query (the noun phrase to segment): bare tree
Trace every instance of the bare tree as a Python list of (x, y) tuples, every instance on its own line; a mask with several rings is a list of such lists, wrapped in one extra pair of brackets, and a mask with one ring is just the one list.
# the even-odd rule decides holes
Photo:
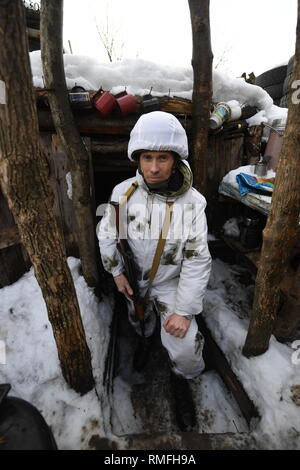
[(193, 102), (192, 129), (192, 166), (194, 177), (194, 183), (196, 188), (205, 195), (207, 186), (208, 136), (208, 129), (212, 92), (212, 64), (213, 56), (211, 48), (210, 31), (209, 0), (189, 0), (190, 13), (192, 28), (193, 46), (192, 63), (194, 75), (193, 94), (192, 98)]
[(5, 85), (5, 98), (0, 101), (0, 181), (1, 187), (17, 223), (21, 239), (31, 259), (37, 280), (42, 291), (55, 339), (63, 375), (68, 384), (82, 395), (92, 389), (94, 382), (92, 372), (90, 351), (87, 345), (74, 285), (67, 261), (62, 235), (57, 223), (53, 207), (54, 197), (49, 185), (49, 170), (46, 158), (41, 149), (35, 97), (29, 59), (24, 10), (22, 0), (0, 0), (0, 81)]
[(106, 9), (105, 20), (99, 25), (96, 16), (94, 18), (95, 23), (97, 32), (107, 54), (110, 62), (121, 60), (123, 56), (124, 42), (119, 38), (120, 26), (114, 26), (112, 16), (109, 10), (109, 2), (106, 2)]
[(215, 70), (221, 67), (224, 68), (224, 67), (228, 62), (228, 55), (231, 50), (232, 50), (232, 46), (230, 46), (227, 44), (223, 49), (220, 55), (216, 57), (214, 68)]
[[(266, 226), (263, 233), (263, 243), (259, 267), (256, 279), (254, 304), (249, 329), (243, 350), (243, 354), (248, 357), (262, 354), (268, 349), (270, 337), (273, 331), (279, 304), (280, 293), (279, 286), (285, 272), (292, 249), (299, 234), (300, 190), (300, 167), (299, 163), (300, 131), (299, 123), (300, 111), (298, 100), (294, 101), (290, 95), (289, 102), (287, 126), (283, 140), (282, 148), (276, 173), (275, 186), (272, 198), (272, 203)], [(293, 74), (293, 80), (297, 80), (300, 75), (300, 1), (298, 1), (298, 14), (296, 40), (295, 62)], [(290, 299), (291, 305), (299, 312), (299, 300), (297, 296)], [(299, 288), (299, 279), (295, 278), (295, 287)]]
[(44, 77), (53, 119), (56, 131), (60, 138), (65, 152), (70, 163), (73, 189), (73, 203), (76, 226), (76, 236), (78, 244), (84, 278), (90, 287), (96, 287), (99, 283), (99, 275), (96, 261), (97, 257), (96, 246), (95, 224), (91, 202), (91, 189), (89, 171), (89, 155), (75, 124), (68, 97), (68, 92), (66, 84), (63, 59), (62, 40), (63, 0), (41, 0), (41, 48)]

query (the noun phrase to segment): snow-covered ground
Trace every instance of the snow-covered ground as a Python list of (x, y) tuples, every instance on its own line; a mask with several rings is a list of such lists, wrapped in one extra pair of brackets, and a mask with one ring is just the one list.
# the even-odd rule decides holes
[[(88, 344), (91, 350), (93, 370), (96, 383), (95, 389), (82, 397), (69, 388), (62, 377), (55, 344), (44, 301), (32, 269), (17, 282), (0, 290), (0, 383), (9, 383), (13, 386), (10, 395), (20, 397), (34, 404), (41, 412), (53, 431), (59, 449), (90, 449), (97, 438), (109, 438), (121, 449), (125, 441), (113, 434), (110, 419), (110, 399), (102, 382), (110, 335), (110, 325), (112, 317), (112, 300), (107, 298), (98, 301), (79, 273), (80, 261), (69, 257), (68, 262), (73, 276)], [(240, 267), (227, 265), (215, 259), (205, 303), (205, 319), (216, 341), (226, 355), (230, 365), (259, 411), (261, 419), (252, 425), (251, 433), (260, 449), (300, 449), (300, 348), (300, 340), (288, 345), (279, 343), (272, 336), (268, 352), (258, 357), (247, 359), (241, 353), (248, 328), (253, 286), (246, 287), (238, 281), (241, 275)], [(182, 68), (166, 67), (142, 60), (126, 60), (110, 64), (102, 64), (89, 57), (64, 55), (65, 67), (68, 88), (78, 84), (89, 90), (97, 90), (101, 86), (115, 94), (127, 87), (127, 92), (142, 96), (150, 92), (155, 96), (170, 95), (191, 99), (193, 82), (192, 68)], [(256, 106), (261, 111), (249, 121), (250, 126), (264, 121), (271, 123), (274, 118), (287, 116), (287, 110), (273, 105), (273, 101), (267, 93), (259, 87), (247, 83), (241, 78), (230, 78), (219, 72), (214, 72), (213, 80), (214, 102), (236, 100), (241, 104)], [(215, 412), (215, 419), (206, 423), (205, 432), (225, 432), (229, 430), (235, 413), (229, 404), (227, 415), (223, 413), (227, 405), (227, 391), (218, 378), (210, 373), (203, 376), (201, 403)], [(131, 408), (127, 406), (128, 401), (121, 399), (130, 392), (125, 382), (120, 380), (115, 383), (115, 395), (121, 397), (118, 402), (118, 411), (128, 423), (132, 421)], [(43, 87), (40, 51), (30, 53), (34, 85)]]
[[(151, 93), (154, 97), (167, 95), (180, 97), (192, 100), (193, 80), (193, 72), (192, 67), (176, 67), (157, 64), (153, 62), (140, 59), (124, 59), (120, 61), (109, 63), (102, 63), (91, 57), (65, 54), (64, 59), (66, 80), (69, 90), (77, 84), (88, 90), (97, 90), (101, 87), (116, 94), (126, 89), (128, 93), (141, 96)], [(267, 92), (258, 86), (247, 83), (243, 78), (230, 77), (224, 73), (214, 70), (213, 75), (213, 102), (237, 100), (241, 106), (248, 105), (257, 107), (258, 113), (248, 120), (250, 126), (266, 122), (271, 125), (274, 118), (287, 118), (287, 109), (276, 106)], [(30, 55), (34, 87), (44, 87), (40, 51), (32, 51)]]
[[(12, 384), (11, 396), (17, 396), (29, 401), (39, 409), (52, 429), (59, 449), (88, 449), (96, 436), (111, 439), (122, 450), (123, 440), (112, 433), (110, 422), (110, 405), (102, 380), (109, 339), (109, 327), (112, 316), (111, 300), (98, 301), (79, 273), (80, 261), (69, 257), (68, 262), (73, 276), (87, 338), (91, 353), (97, 393), (93, 390), (84, 396), (80, 396), (68, 387), (62, 377), (52, 333), (43, 298), (32, 269), (17, 282), (0, 290), (0, 338), (6, 345), (6, 364), (0, 364), (0, 383)], [(261, 419), (253, 423), (251, 433), (260, 449), (300, 449), (300, 350), (294, 349), (300, 345), (300, 341), (292, 345), (278, 343), (275, 338), (271, 338), (269, 350), (261, 356), (248, 359), (241, 354), (249, 322), (249, 310), (253, 293), (253, 286), (246, 287), (239, 281), (243, 274), (240, 266), (228, 265), (217, 259), (213, 263), (213, 268), (206, 297), (205, 318), (216, 341), (225, 353), (232, 368), (260, 413)], [(221, 381), (210, 372), (202, 380), (202, 403), (214, 410), (215, 416), (211, 426), (206, 422), (205, 432), (224, 432), (235, 414), (229, 406), (225, 421), (224, 412), (228, 393)], [(133, 419), (126, 401), (118, 401), (118, 410), (128, 422)], [(124, 396), (124, 380), (114, 385), (118, 396)]]

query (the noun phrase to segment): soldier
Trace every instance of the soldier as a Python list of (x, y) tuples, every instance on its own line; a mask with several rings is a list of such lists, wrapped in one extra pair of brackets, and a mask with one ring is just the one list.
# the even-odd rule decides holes
[[(211, 258), (207, 243), (207, 226), (205, 212), (206, 202), (204, 198), (192, 185), (192, 173), (186, 160), (188, 156), (188, 145), (186, 132), (176, 117), (166, 112), (155, 111), (141, 116), (132, 130), (128, 147), (128, 156), (131, 161), (136, 161), (138, 165), (136, 177), (125, 180), (113, 189), (111, 200), (117, 202), (132, 188), (131, 195), (126, 204), (128, 224), (126, 234), (137, 267), (140, 273), (138, 283), (140, 291), (147, 297), (145, 317), (145, 336), (150, 339), (155, 327), (156, 318), (159, 317), (161, 324), (161, 340), (168, 353), (171, 367), (171, 382), (174, 392), (178, 425), (182, 431), (191, 431), (196, 423), (195, 411), (188, 380), (197, 376), (205, 369), (202, 354), (204, 339), (198, 328), (195, 316), (202, 311), (202, 305), (211, 269)], [(126, 277), (122, 258), (116, 247), (116, 233), (115, 222), (110, 210), (106, 211), (97, 231), (103, 264), (106, 270), (111, 273), (119, 291), (125, 295), (128, 301), (130, 321), (141, 336), (142, 332), (131, 301), (133, 290)], [(148, 348), (142, 340), (136, 354), (134, 364), (136, 369), (141, 370)], [(162, 227), (166, 222), (168, 228), (163, 236), (165, 243), (160, 259), (154, 259)], [(149, 282), (149, 274), (156, 262), (156, 276)]]

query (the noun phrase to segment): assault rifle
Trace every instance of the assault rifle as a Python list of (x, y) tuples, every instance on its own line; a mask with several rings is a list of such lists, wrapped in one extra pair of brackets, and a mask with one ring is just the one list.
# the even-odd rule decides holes
[(145, 324), (144, 317), (145, 317), (143, 297), (141, 297), (137, 279), (137, 268), (134, 260), (134, 256), (127, 240), (119, 236), (124, 232), (120, 232), (120, 207), (119, 203), (111, 201), (110, 204), (114, 207), (115, 211), (116, 223), (117, 234), (118, 238), (117, 247), (123, 259), (124, 264), (125, 268), (125, 273), (128, 281), (133, 291), (133, 295), (130, 297), (133, 302), (136, 316), (140, 323), (141, 331), (144, 338), (145, 336)]

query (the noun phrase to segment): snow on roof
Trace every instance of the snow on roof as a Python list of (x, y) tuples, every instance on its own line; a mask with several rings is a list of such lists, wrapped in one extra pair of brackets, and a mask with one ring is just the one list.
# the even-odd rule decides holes
[[(171, 95), (192, 100), (193, 80), (193, 72), (192, 67), (176, 67), (164, 65), (141, 59), (126, 59), (111, 63), (102, 63), (91, 57), (85, 56), (65, 54), (64, 59), (66, 79), (69, 90), (77, 84), (88, 90), (97, 90), (101, 87), (115, 94), (126, 89), (128, 93), (140, 96), (144, 96), (150, 92), (154, 96), (160, 96)], [(274, 118), (287, 118), (287, 109), (275, 106), (272, 99), (267, 92), (258, 86), (247, 83), (243, 78), (235, 78), (214, 70), (213, 75), (213, 102), (236, 100), (242, 105), (256, 106), (260, 111), (247, 121), (250, 127), (267, 121), (271, 125)], [(41, 56), (40, 51), (32, 51), (30, 55), (34, 86), (43, 88)]]

